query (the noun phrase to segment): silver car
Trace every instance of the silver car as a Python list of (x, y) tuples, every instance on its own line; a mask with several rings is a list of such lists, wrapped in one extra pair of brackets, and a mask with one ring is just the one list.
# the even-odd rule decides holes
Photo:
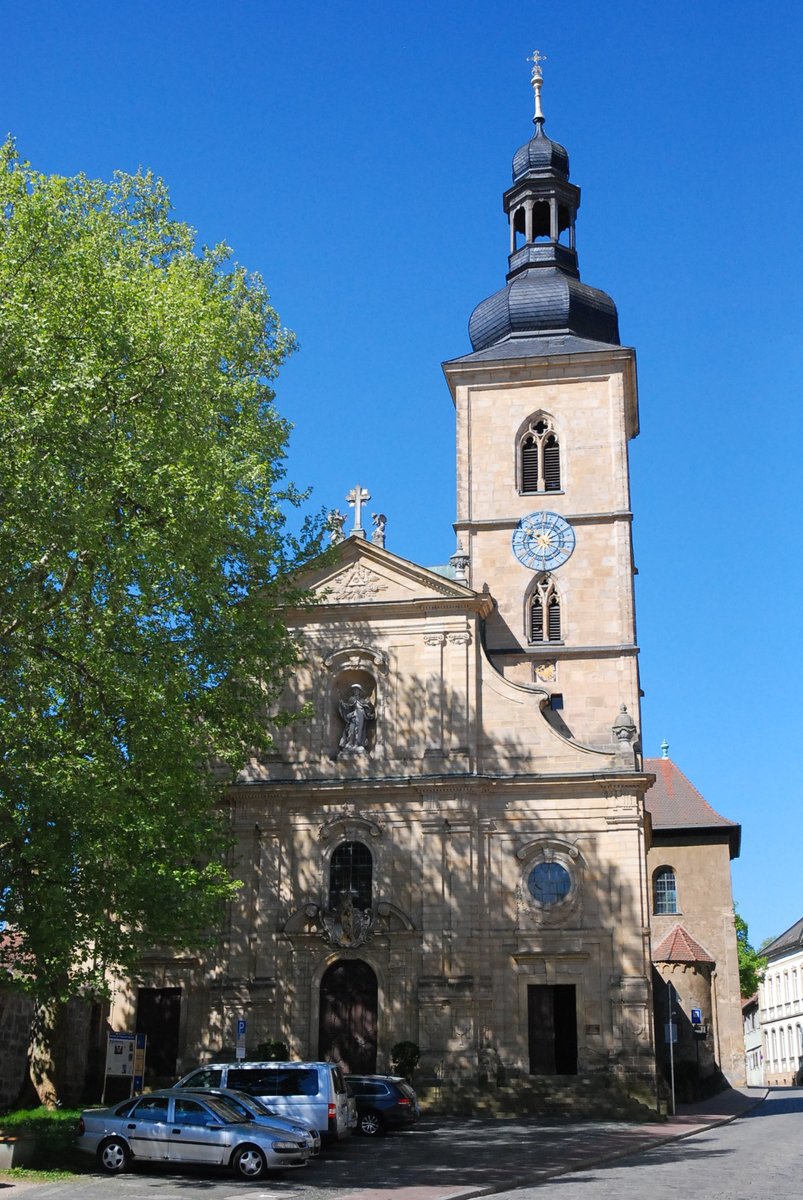
[(260, 1179), (266, 1171), (306, 1166), (311, 1152), (311, 1139), (298, 1137), (278, 1127), (239, 1120), (230, 1107), (214, 1098), (167, 1090), (143, 1095), (105, 1109), (90, 1109), (83, 1112), (79, 1121), (76, 1144), (79, 1149), (96, 1154), (100, 1167), (110, 1175), (125, 1171), (130, 1162), (213, 1165), (232, 1168), (239, 1177), (249, 1180)]
[(306, 1128), (302, 1122), (281, 1117), (259, 1099), (239, 1090), (218, 1088), (181, 1088), (175, 1085), (175, 1089), (202, 1096), (215, 1097), (233, 1109), (235, 1115), (242, 1121), (249, 1121), (282, 1129), (301, 1140), (309, 1139), (311, 1156), (320, 1155), (322, 1138), (317, 1128)]

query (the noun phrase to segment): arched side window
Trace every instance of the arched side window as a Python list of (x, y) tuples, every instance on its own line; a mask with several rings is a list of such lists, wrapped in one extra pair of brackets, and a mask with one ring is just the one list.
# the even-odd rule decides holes
[(655, 914), (662, 915), (678, 914), (677, 900), (677, 886), (675, 872), (671, 867), (664, 866), (657, 869), (653, 877), (653, 910)]
[(371, 908), (373, 863), (371, 852), (365, 844), (359, 841), (346, 841), (337, 846), (331, 857), (329, 879), (329, 907), (335, 909), (349, 897), (355, 907), (363, 910)]
[(519, 447), (520, 491), (525, 494), (534, 494), (561, 490), (560, 452), (558, 439), (550, 418), (542, 415), (532, 419), (520, 438)]
[(531, 594), (529, 618), (529, 642), (561, 642), (562, 636), (560, 598), (553, 579), (548, 573), (536, 581)]

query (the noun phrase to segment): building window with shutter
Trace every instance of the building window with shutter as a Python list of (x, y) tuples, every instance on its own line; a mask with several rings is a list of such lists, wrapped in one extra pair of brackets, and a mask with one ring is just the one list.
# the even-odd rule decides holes
[(520, 440), (519, 447), (520, 490), (524, 494), (533, 494), (557, 491), (561, 490), (560, 452), (558, 439), (550, 418), (542, 415), (530, 421)]
[(658, 915), (669, 915), (678, 913), (677, 896), (677, 886), (675, 872), (671, 867), (664, 866), (655, 871), (653, 878), (653, 885), (654, 913)]
[(560, 599), (552, 577), (548, 574), (536, 580), (530, 599), (530, 618), (529, 639), (531, 643), (548, 642), (562, 642)]

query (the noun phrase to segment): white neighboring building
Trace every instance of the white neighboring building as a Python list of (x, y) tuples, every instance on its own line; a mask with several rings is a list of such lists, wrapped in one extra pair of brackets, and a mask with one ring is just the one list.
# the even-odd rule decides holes
[(764, 1061), (763, 1038), (760, 1021), (760, 1013), (758, 992), (742, 1002), (746, 1075), (746, 1086), (764, 1086)]
[(764, 1046), (764, 1081), (768, 1086), (791, 1085), (803, 1079), (803, 917), (762, 950), (768, 961), (764, 979), (759, 988), (759, 1007)]

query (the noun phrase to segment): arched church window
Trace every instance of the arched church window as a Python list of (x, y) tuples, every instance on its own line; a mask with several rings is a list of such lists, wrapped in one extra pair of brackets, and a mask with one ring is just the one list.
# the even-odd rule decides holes
[(340, 844), (331, 856), (329, 880), (329, 908), (337, 908), (349, 897), (355, 907), (364, 910), (371, 907), (373, 863), (371, 852), (364, 843), (357, 841), (348, 841)]
[(531, 420), (520, 441), (520, 491), (525, 494), (555, 491), (561, 491), (561, 481), (559, 442), (550, 418), (543, 416)]
[(531, 642), (560, 642), (562, 638), (560, 599), (551, 575), (545, 575), (535, 583), (530, 602), (530, 624), (529, 637)]
[(655, 914), (671, 915), (678, 913), (677, 898), (677, 886), (675, 872), (671, 867), (664, 866), (655, 871), (653, 878), (653, 895), (654, 903), (653, 910)]

